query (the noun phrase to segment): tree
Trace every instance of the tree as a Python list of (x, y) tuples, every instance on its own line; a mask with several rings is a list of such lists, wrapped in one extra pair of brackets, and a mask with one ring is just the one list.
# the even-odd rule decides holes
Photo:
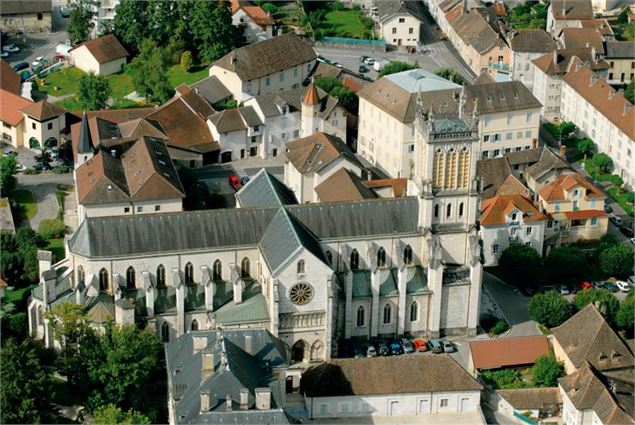
[(148, 0), (146, 12), (147, 16), (147, 36), (156, 41), (159, 45), (164, 46), (177, 35), (177, 27), (182, 19), (176, 0)]
[(435, 73), (436, 75), (441, 77), (445, 79), (460, 85), (465, 85), (465, 80), (462, 75), (453, 69), (449, 68), (439, 68)]
[(15, 176), (17, 172), (17, 159), (13, 156), (3, 156), (0, 160), (0, 193), (4, 197), (10, 197), (17, 184), (17, 180)]
[(190, 26), (194, 39), (195, 44), (199, 49), (199, 59), (206, 62), (211, 62), (225, 55), (235, 48), (238, 35), (238, 29), (233, 26), (231, 13), (226, 2), (214, 2), (206, 0), (195, 0), (191, 7), (190, 16)]
[(587, 155), (591, 155), (593, 153), (594, 147), (594, 143), (591, 139), (587, 138), (583, 138), (578, 141), (577, 144), (576, 148), (580, 153), (584, 155), (584, 159), (586, 160), (587, 159)]
[(114, 33), (119, 40), (126, 48), (131, 53), (139, 52), (142, 41), (146, 37), (148, 29), (148, 25), (146, 13), (146, 8), (149, 3), (145, 1), (129, 0), (121, 0), (115, 9), (114, 26)]
[(626, 332), (627, 336), (632, 337), (635, 326), (635, 298), (631, 292), (622, 303), (616, 315), (615, 322), (618, 327)]
[(150, 419), (141, 413), (131, 409), (124, 413), (120, 408), (113, 404), (107, 404), (109, 405), (99, 407), (93, 411), (93, 422), (96, 424), (102, 424), (106, 425), (113, 424), (151, 424)]
[(339, 103), (347, 110), (353, 113), (357, 113), (359, 104), (359, 100), (357, 94), (353, 92), (353, 91), (342, 85), (341, 81), (334, 77), (320, 76), (314, 79), (315, 85), (334, 97), (338, 98)]
[(60, 145), (59, 149), (58, 158), (66, 165), (72, 165), (74, 162), (73, 156), (72, 143), (70, 139), (65, 139)]
[(37, 358), (35, 349), (30, 339), (24, 340), (20, 345), (11, 339), (5, 342), (1, 351), (2, 365), (2, 373), (0, 383), (0, 403), (3, 407), (0, 411), (0, 423), (50, 423), (52, 419), (49, 396), (50, 396), (47, 373)]
[(532, 378), (534, 384), (540, 387), (553, 387), (558, 385), (558, 378), (564, 376), (564, 367), (562, 363), (557, 361), (557, 360), (552, 354), (543, 356), (537, 359), (531, 370)]
[(163, 103), (173, 96), (174, 91), (168, 80), (167, 76), (168, 64), (164, 49), (157, 46), (156, 42), (150, 39), (147, 39), (143, 41), (139, 55), (134, 59), (131, 65), (133, 73), (132, 78), (135, 89), (138, 93), (146, 97), (150, 102)]
[(398, 61), (391, 61), (384, 66), (381, 70), (379, 74), (380, 77), (396, 73), (413, 69), (418, 68), (417, 66), (409, 63)]
[(607, 154), (603, 153), (599, 153), (595, 155), (594, 155), (592, 159), (595, 166), (599, 168), (599, 170), (606, 173), (606, 172), (610, 172), (611, 169), (613, 165), (613, 161), (611, 159)]
[(621, 176), (617, 175), (618, 174), (614, 174), (611, 176), (611, 180), (613, 184), (617, 187), (617, 191), (616, 195), (620, 196), (621, 189), (624, 183), (624, 181)]
[(573, 313), (573, 306), (561, 295), (554, 291), (548, 291), (548, 292), (537, 294), (533, 296), (529, 304), (528, 311), (531, 319), (550, 328), (558, 326), (568, 319)]
[(92, 73), (80, 75), (79, 86), (77, 95), (77, 99), (80, 107), (84, 110), (97, 110), (106, 108), (108, 98), (111, 96), (112, 92), (109, 82), (104, 76)]
[(183, 68), (186, 72), (190, 71), (192, 67), (192, 55), (190, 51), (185, 51), (181, 56), (180, 63)]
[(36, 163), (40, 164), (45, 168), (50, 168), (50, 164), (52, 163), (53, 159), (50, 151), (46, 150), (42, 150), (41, 154), (40, 155), (36, 155), (35, 158)]
[(577, 310), (581, 310), (586, 306), (591, 303), (595, 304), (604, 317), (610, 324), (614, 324), (617, 313), (619, 309), (619, 300), (611, 293), (605, 289), (599, 289), (591, 288), (577, 293), (574, 299), (574, 303)]
[(90, 33), (92, 25), (92, 20), (95, 12), (96, 4), (95, 0), (69, 0), (70, 18), (68, 29), (69, 36), (72, 42), (82, 42), (86, 40)]
[(585, 275), (586, 265), (587, 262), (584, 254), (579, 248), (568, 246), (561, 246), (551, 249), (545, 261), (545, 267), (551, 279), (556, 282), (562, 280), (571, 281)]
[(22, 287), (26, 284), (35, 282), (38, 277), (38, 270), (37, 249), (43, 246), (44, 242), (35, 231), (28, 227), (19, 227), (15, 235), (5, 232), (0, 233), (1, 246), (0, 255), (1, 268), (6, 279), (17, 287)]
[(533, 284), (542, 277), (541, 274), (542, 259), (536, 250), (532, 247), (518, 244), (513, 244), (506, 248), (502, 253), (499, 259), (499, 263), (505, 274), (511, 281), (516, 280), (516, 283), (528, 283)]
[(632, 274), (634, 265), (633, 250), (630, 246), (623, 244), (616, 244), (604, 250), (600, 255), (599, 259), (601, 270), (608, 274), (619, 277), (626, 277)]
[(272, 3), (268, 2), (264, 4), (261, 7), (264, 11), (271, 15), (273, 15), (277, 12), (278, 8)]

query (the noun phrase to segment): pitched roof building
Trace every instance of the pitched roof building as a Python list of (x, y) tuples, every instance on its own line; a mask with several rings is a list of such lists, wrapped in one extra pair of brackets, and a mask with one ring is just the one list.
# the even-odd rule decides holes
[(475, 374), (479, 370), (533, 365), (539, 357), (549, 355), (549, 344), (547, 338), (542, 336), (517, 337), (513, 338), (504, 338), (493, 340), (470, 341), (470, 370)]
[(19, 74), (15, 72), (8, 62), (3, 59), (0, 59), (0, 90), (6, 91), (11, 93), (15, 95), (20, 95), (21, 89), (21, 78)]
[(85, 72), (93, 72), (98, 75), (109, 75), (114, 73), (121, 72), (128, 56), (128, 52), (113, 33), (104, 36), (84, 42), (70, 50), (70, 54), (71, 62), (78, 68)]

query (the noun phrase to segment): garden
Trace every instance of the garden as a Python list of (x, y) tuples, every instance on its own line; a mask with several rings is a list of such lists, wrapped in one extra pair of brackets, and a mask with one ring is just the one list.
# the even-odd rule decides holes
[(303, 4), (306, 14), (303, 18), (301, 23), (312, 30), (314, 39), (318, 40), (324, 37), (338, 37), (360, 39), (374, 39), (373, 26), (373, 20), (363, 14), (363, 10), (358, 5), (348, 9), (341, 2), (309, 2), (305, 1)]
[(509, 24), (516, 30), (523, 29), (546, 29), (547, 13), (547, 5), (541, 2), (529, 1), (524, 1), (526, 3), (518, 4), (510, 11), (507, 22)]
[(514, 389), (544, 387), (555, 387), (558, 383), (558, 378), (564, 376), (564, 367), (562, 363), (558, 362), (553, 355), (549, 355), (538, 358), (532, 367), (519, 369), (513, 368), (507, 368), (495, 370), (485, 370), (479, 371), (484, 382), (493, 389)]

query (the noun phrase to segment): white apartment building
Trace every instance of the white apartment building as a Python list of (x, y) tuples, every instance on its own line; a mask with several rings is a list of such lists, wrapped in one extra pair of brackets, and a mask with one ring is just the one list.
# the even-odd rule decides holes
[(534, 75), (534, 66), (532, 61), (543, 55), (556, 49), (556, 43), (550, 35), (541, 29), (525, 29), (519, 31), (513, 35), (509, 44), (512, 51), (512, 79), (520, 81), (530, 90), (532, 90)]
[(547, 32), (556, 39), (564, 28), (582, 28), (582, 20), (588, 20), (594, 17), (592, 4), (592, 0), (553, 0), (548, 7), (547, 24)]
[(377, 2), (378, 14), (378, 19), (380, 26), (381, 37), (385, 40), (387, 44), (402, 47), (400, 46), (419, 49), (421, 42), (422, 23), (424, 20), (421, 2), (404, 0), (383, 0)]
[(571, 121), (576, 124), (581, 134), (590, 138), (594, 141), (599, 152), (603, 152), (610, 156), (613, 161), (614, 173), (620, 175), (628, 187), (635, 187), (635, 162), (633, 158), (635, 150), (635, 111), (632, 104), (620, 93), (614, 90), (608, 83), (577, 59), (570, 62), (567, 74), (563, 77), (562, 92), (562, 106), (561, 110), (563, 119)]

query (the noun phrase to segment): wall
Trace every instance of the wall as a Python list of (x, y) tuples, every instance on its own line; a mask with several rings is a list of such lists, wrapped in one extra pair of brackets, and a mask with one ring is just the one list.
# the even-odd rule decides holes
[(100, 65), (90, 52), (86, 46), (82, 46), (70, 51), (70, 62), (78, 68), (83, 71), (88, 73), (93, 72), (99, 75), (100, 71)]
[[(464, 391), (459, 392), (410, 393), (402, 394), (326, 397), (305, 397), (305, 402), (310, 418), (329, 418), (366, 416), (405, 416), (444, 413), (471, 412), (479, 410), (480, 398), (480, 391)], [(390, 415), (389, 407), (391, 400), (398, 403), (394, 415)], [(460, 409), (460, 399), (465, 399), (464, 410)], [(441, 408), (441, 400), (447, 400), (447, 406)]]
[(243, 29), (243, 34), (247, 43), (252, 43), (266, 39), (272, 38), (272, 27), (271, 25), (263, 27), (257, 24), (247, 15), (243, 9), (239, 9), (232, 15), (232, 23), (233, 25)]
[(532, 64), (534, 68), (534, 76), (532, 88), (533, 95), (538, 99), (543, 106), (542, 110), (543, 120), (551, 121), (560, 116), (561, 98), (561, 90), (562, 82), (558, 76), (550, 76), (546, 74), (539, 68)]
[(531, 91), (533, 87), (535, 66), (531, 61), (543, 55), (542, 53), (513, 52), (513, 66), (512, 79), (520, 81)]
[(99, 72), (100, 75), (106, 76), (117, 73), (122, 72), (123, 67), (126, 63), (126, 57), (117, 59), (100, 65)]
[(7, 123), (0, 121), (1, 125), (0, 129), (2, 142), (10, 144), (12, 147), (17, 148), (24, 146), (24, 140), (23, 136), (24, 132), (24, 119), (17, 124), (17, 126), (13, 126)]
[(608, 77), (607, 79), (610, 84), (628, 84), (633, 78), (633, 74), (635, 71), (635, 61), (631, 58), (627, 59), (609, 58), (605, 58), (609, 63), (611, 67), (608, 71)]
[(419, 45), (419, 41), (421, 21), (409, 14), (401, 13), (402, 14), (397, 14), (385, 21), (380, 23), (380, 30), (382, 38), (390, 45), (416, 47)]
[(479, 122), (480, 149), (482, 152), (482, 158), (491, 158), (499, 156), (507, 152), (522, 150), (531, 148), (533, 139), (537, 139), (540, 125), (540, 108), (533, 108), (507, 112), (501, 112), (481, 115)]
[[(504, 225), (486, 226), (481, 226), (481, 236), (483, 243), (484, 266), (494, 266), (498, 265), (498, 260), (503, 251), (512, 244), (511, 239), (512, 238), (511, 229), (512, 225)], [(517, 230), (515, 243), (524, 244), (530, 243), (533, 248), (542, 256), (543, 250), (544, 235), (546, 223), (545, 221), (528, 223), (523, 223), (519, 226), (514, 226)], [(492, 250), (494, 245), (498, 245), (498, 250), (496, 253)], [(531, 235), (527, 235), (526, 228), (531, 228)]]
[(455, 333), (464, 333), (468, 325), (468, 308), (470, 293), (470, 285), (446, 285), (444, 284), (442, 288), (441, 311), (440, 329), (445, 331), (446, 336)]
[[(0, 18), (0, 31), (12, 34), (19, 32), (24, 32), (28, 34), (34, 33), (51, 32), (52, 26), (52, 21), (51, 12), (39, 14), (7, 15), (2, 15)], [(37, 18), (41, 15), (40, 19)]]
[[(65, 128), (65, 113), (59, 116), (43, 122), (40, 122), (24, 114), (24, 138), (27, 147), (30, 147), (30, 140), (32, 137), (38, 140), (40, 148), (43, 148), (45, 142), (50, 138), (55, 138), (56, 141), (54, 146), (60, 146), (60, 131)], [(49, 125), (52, 127), (49, 129)]]
[[(124, 215), (145, 214), (182, 211), (182, 199), (173, 199), (128, 203), (106, 204), (92, 204), (90, 205), (82, 204), (84, 214), (79, 216), (83, 218), (92, 217), (117, 216)], [(126, 213), (125, 208), (130, 208)], [(159, 207), (158, 211), (155, 207)]]

